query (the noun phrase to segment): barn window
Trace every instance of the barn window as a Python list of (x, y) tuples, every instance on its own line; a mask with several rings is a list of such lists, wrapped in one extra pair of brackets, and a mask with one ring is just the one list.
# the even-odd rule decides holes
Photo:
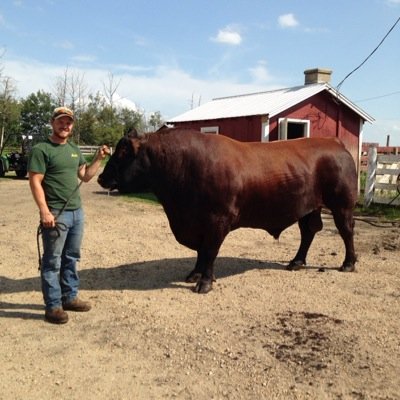
[(287, 118), (280, 118), (278, 122), (279, 122), (279, 140), (286, 140), (299, 138), (304, 137), (310, 137), (310, 121), (306, 120)]
[(219, 127), (217, 126), (211, 126), (209, 127), (201, 127), (200, 130), (203, 133), (207, 133), (218, 134), (219, 132)]

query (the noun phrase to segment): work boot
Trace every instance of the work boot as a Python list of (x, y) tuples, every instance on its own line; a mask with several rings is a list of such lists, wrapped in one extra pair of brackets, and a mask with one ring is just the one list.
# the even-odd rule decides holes
[(51, 309), (45, 311), (45, 320), (51, 323), (58, 324), (64, 324), (68, 322), (68, 314), (60, 307), (59, 307)]
[(91, 305), (89, 302), (81, 300), (77, 297), (76, 298), (69, 302), (63, 304), (63, 309), (65, 310), (79, 312), (86, 312), (90, 310), (91, 309)]

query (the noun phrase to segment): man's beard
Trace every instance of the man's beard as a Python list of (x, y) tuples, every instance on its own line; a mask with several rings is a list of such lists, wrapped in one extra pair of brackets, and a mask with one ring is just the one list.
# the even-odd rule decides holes
[(54, 133), (57, 137), (61, 139), (65, 139), (69, 137), (71, 134), (71, 132), (67, 132), (66, 136), (65, 133), (67, 131), (55, 131)]

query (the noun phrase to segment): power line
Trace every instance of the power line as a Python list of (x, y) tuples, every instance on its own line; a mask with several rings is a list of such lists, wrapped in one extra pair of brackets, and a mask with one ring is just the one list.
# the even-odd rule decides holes
[(337, 86), (336, 89), (339, 93), (340, 87), (347, 78), (349, 77), (356, 71), (364, 65), (371, 56), (375, 53), (395, 27), (400, 20), (400, 17), (399, 17), (380, 42), (377, 46), (368, 56), (361, 64), (354, 69), (348, 74), (345, 77)]
[(400, 94), (400, 91), (397, 91), (389, 93), (383, 95), (372, 97), (359, 100), (355, 100), (356, 103), (358, 103), (366, 101), (374, 100), (391, 96), (398, 94)]

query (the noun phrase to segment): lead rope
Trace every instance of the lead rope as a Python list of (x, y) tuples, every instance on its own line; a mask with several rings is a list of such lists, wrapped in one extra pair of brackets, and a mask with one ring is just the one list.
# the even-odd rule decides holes
[[(57, 219), (62, 213), (66, 208), (68, 204), (72, 197), (79, 188), (83, 182), (84, 181), (80, 181), (80, 182), (74, 189), (71, 193), (67, 200), (65, 201), (64, 205), (60, 211), (57, 214), (55, 218), (55, 227), (50, 229), (55, 229), (56, 233), (57, 231), (57, 236), (60, 237), (62, 231), (67, 231), (67, 227), (64, 223), (58, 222), (57, 223)], [(40, 241), (39, 239), (43, 232), (43, 229), (48, 229), (50, 228), (44, 228), (40, 220), (37, 230), (37, 234), (36, 236), (38, 255), (38, 269), (40, 272), (42, 262), (42, 258), (40, 248)]]
[(39, 272), (41, 270), (41, 266), (42, 260), (40, 248), (40, 242), (39, 238), (42, 234), (43, 233), (43, 229), (53, 229), (57, 232), (57, 236), (60, 237), (61, 233), (61, 231), (66, 231), (67, 227), (64, 223), (56, 222), (54, 228), (44, 228), (41, 222), (40, 222), (38, 227), (37, 230), (37, 239), (38, 259), (38, 268)]

